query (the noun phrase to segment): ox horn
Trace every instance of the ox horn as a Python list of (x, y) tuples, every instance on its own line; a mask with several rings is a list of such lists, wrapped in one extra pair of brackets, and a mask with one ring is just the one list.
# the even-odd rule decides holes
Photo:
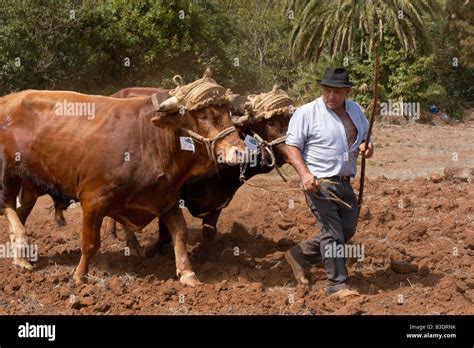
[(164, 101), (159, 105), (159, 111), (169, 111), (177, 109), (179, 102), (178, 98), (176, 96), (172, 96)]
[(236, 118), (232, 120), (233, 124), (238, 125), (243, 124), (249, 121), (249, 116), (243, 116)]

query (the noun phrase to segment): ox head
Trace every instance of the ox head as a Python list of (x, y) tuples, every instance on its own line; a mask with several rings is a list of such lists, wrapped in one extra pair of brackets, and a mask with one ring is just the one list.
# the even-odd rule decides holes
[(271, 92), (259, 94), (260, 95), (238, 96), (234, 97), (232, 107), (233, 113), (240, 116), (233, 119), (234, 123), (238, 129), (246, 133), (255, 133), (261, 138), (268, 143), (274, 143), (273, 147), (278, 165), (285, 163), (289, 163), (289, 156), (288, 149), (285, 143), (285, 138), (290, 118), (294, 110), (294, 101), (282, 90), (275, 86)]
[(172, 96), (160, 103), (156, 100), (156, 95), (151, 96), (155, 109), (159, 114), (152, 119), (153, 124), (158, 127), (172, 127), (183, 136), (191, 137), (196, 145), (196, 150), (208, 155), (214, 162), (232, 165), (237, 165), (246, 149), (245, 145), (239, 137), (231, 120), (230, 111), (231, 94), (211, 78), (208, 69), (203, 78), (187, 85), (178, 82), (177, 76), (174, 80), (179, 85), (168, 93)]

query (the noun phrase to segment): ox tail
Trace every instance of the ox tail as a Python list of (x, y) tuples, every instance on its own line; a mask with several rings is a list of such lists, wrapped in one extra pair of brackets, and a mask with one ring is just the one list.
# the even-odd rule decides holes
[(51, 196), (53, 200), (54, 204), (53, 206), (55, 210), (67, 210), (70, 204), (71, 204), (71, 200), (57, 196)]

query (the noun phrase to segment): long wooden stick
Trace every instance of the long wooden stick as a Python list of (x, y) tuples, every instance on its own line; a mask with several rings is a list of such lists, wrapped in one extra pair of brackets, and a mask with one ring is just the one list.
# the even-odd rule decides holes
[[(369, 123), (369, 127), (366, 139), (365, 140), (365, 149), (367, 149), (371, 135), (376, 113), (378, 101), (378, 95), (379, 73), (379, 47), (377, 41), (374, 48), (375, 56), (375, 76), (373, 90), (374, 99), (373, 100), (373, 106)], [(359, 216), (361, 208), (363, 201), (363, 197), (365, 177), (366, 158), (363, 155), (361, 162), (361, 172), (359, 192), (358, 203), (359, 207), (358, 212), (358, 216)]]

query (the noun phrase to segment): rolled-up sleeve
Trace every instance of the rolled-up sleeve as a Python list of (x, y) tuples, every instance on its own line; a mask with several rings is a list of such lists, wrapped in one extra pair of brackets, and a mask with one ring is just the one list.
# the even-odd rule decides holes
[(288, 127), (287, 135), (286, 144), (290, 146), (294, 146), (302, 150), (303, 150), (305, 144), (308, 136), (309, 131), (309, 127), (307, 118), (302, 108), (296, 110), (290, 120)]

